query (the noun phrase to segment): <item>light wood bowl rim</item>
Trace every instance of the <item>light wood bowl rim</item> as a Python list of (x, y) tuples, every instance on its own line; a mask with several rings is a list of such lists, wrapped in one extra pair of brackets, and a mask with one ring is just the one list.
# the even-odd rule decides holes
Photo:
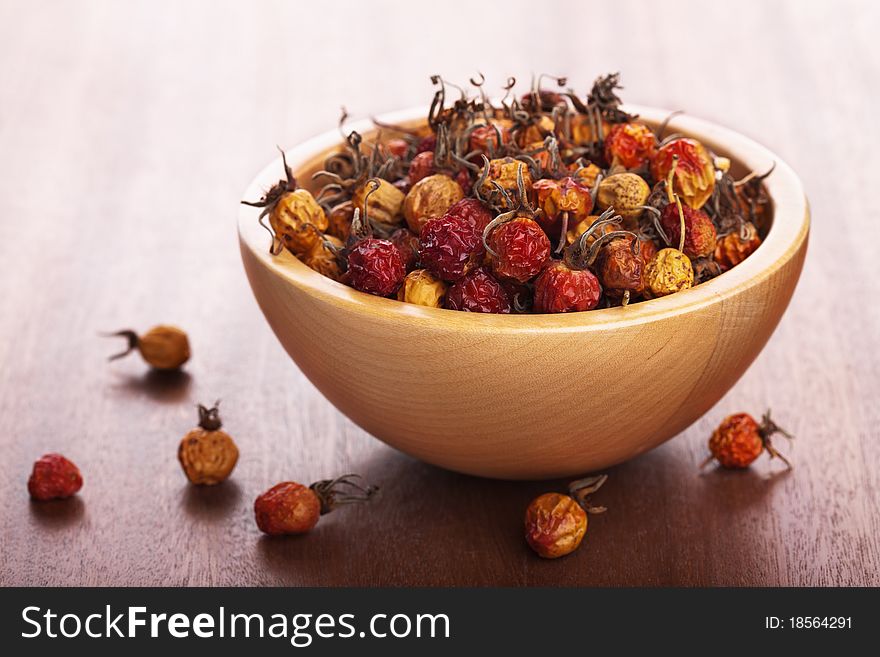
[[(315, 272), (286, 251), (277, 257), (269, 253), (269, 236), (258, 223), (258, 209), (241, 204), (238, 215), (239, 242), (270, 272), (322, 301), (354, 313), (416, 325), (428, 322), (435, 328), (479, 332), (587, 332), (633, 326), (701, 309), (743, 292), (770, 277), (793, 257), (808, 236), (810, 220), (808, 202), (798, 176), (782, 159), (760, 144), (734, 131), (692, 116), (678, 114), (669, 123), (668, 132), (680, 132), (701, 141), (717, 153), (729, 157), (752, 171), (765, 172), (775, 163), (775, 170), (765, 183), (773, 205), (773, 223), (762, 245), (742, 263), (714, 279), (673, 295), (632, 305), (577, 313), (512, 315), (479, 314), (424, 307), (362, 293)], [(341, 144), (340, 133), (334, 129), (285, 151), (288, 163), (295, 173)], [(280, 155), (263, 169), (250, 183), (242, 198), (250, 200), (257, 199), (283, 175)], [(386, 123), (411, 124), (427, 115), (426, 107), (398, 111), (381, 117)], [(660, 124), (671, 112), (667, 110), (627, 104), (626, 109), (651, 124)], [(346, 125), (346, 130), (356, 130), (366, 136), (376, 131), (370, 119)]]

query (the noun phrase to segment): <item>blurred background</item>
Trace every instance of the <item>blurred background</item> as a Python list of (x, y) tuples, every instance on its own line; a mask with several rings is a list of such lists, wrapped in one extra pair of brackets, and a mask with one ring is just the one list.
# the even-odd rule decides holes
[[(400, 2), (0, 1), (0, 488), (1, 584), (417, 583), (878, 584), (880, 372), (877, 268), (873, 242), (880, 215), (876, 198), (880, 8), (873, 2), (740, 1), (586, 2)], [(627, 525), (603, 517), (582, 560), (554, 573), (535, 566), (516, 529), (524, 503), (546, 485), (480, 482), (419, 465), (381, 445), (342, 417), (310, 386), (275, 341), (251, 297), (239, 258), (234, 224), (241, 192), (277, 150), (334, 127), (343, 104), (354, 119), (430, 102), (432, 73), (463, 83), (480, 71), (495, 90), (512, 74), (526, 84), (532, 74), (564, 75), (582, 95), (597, 75), (620, 70), (626, 101), (684, 111), (745, 133), (779, 154), (802, 176), (814, 213), (811, 253), (790, 310), (756, 364), (717, 408), (677, 439), (617, 471), (620, 485), (601, 501), (628, 519)], [(255, 494), (284, 477), (316, 478), (354, 469), (387, 483), (389, 514), (328, 526), (321, 541), (294, 547), (257, 541), (248, 509)], [(694, 474), (710, 430), (730, 411), (762, 412), (768, 405), (798, 439), (790, 450), (797, 470), (769, 486), (766, 461), (752, 475), (709, 482)], [(178, 439), (195, 422), (194, 403), (219, 398), (243, 455), (231, 486), (211, 497), (185, 487), (174, 457)], [(195, 354), (186, 377), (170, 387), (147, 378), (135, 358), (108, 367), (104, 358), (121, 345), (96, 338), (98, 330), (147, 327), (169, 321), (189, 330)], [(75, 511), (37, 512), (23, 498), (23, 482), (34, 458), (49, 449), (66, 452), (84, 469), (87, 483)], [(430, 572), (408, 569), (384, 551), (382, 535), (369, 540), (371, 521), (383, 536), (406, 531), (414, 548), (438, 566)], [(428, 513), (452, 543), (440, 545), (420, 522)], [(478, 550), (461, 518), (482, 528)], [(434, 492), (430, 507), (418, 501), (426, 485)], [(356, 549), (344, 538), (350, 531), (365, 537)]]

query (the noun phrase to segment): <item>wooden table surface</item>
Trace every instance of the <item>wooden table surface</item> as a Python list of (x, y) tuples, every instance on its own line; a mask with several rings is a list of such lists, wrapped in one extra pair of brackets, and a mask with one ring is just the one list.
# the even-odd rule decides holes
[[(7, 2), (0, 11), (0, 585), (879, 585), (880, 573), (880, 288), (875, 247), (880, 208), (877, 198), (880, 16), (876, 4), (773, 2), (557, 3), (562, 17), (534, 2), (507, 1), (493, 10), (454, 0), (413, 16), (411, 3), (333, 3)], [(580, 552), (556, 563), (537, 559), (522, 541), (521, 516), (530, 498), (565, 482), (512, 483), (475, 479), (426, 466), (386, 447), (341, 416), (307, 381), (278, 345), (250, 294), (238, 254), (235, 219), (241, 192), (255, 173), (283, 147), (334, 126), (342, 103), (357, 117), (428, 102), (432, 72), (463, 82), (478, 70), (499, 85), (508, 74), (565, 73), (581, 93), (597, 74), (620, 69), (631, 102), (681, 109), (747, 133), (784, 157), (803, 177), (814, 215), (811, 251), (789, 311), (760, 357), (733, 390), (693, 427), (650, 454), (609, 470), (610, 480), (595, 499), (609, 510), (593, 519)], [(381, 495), (369, 509), (334, 512), (309, 537), (277, 540), (261, 537), (252, 519), (253, 497), (281, 479), (308, 481), (352, 471), (382, 485)], [(747, 472), (698, 471), (711, 429), (725, 414), (745, 409), (758, 414), (768, 406), (797, 439), (788, 449), (794, 471), (763, 459)], [(195, 404), (221, 398), (225, 426), (238, 442), (242, 456), (231, 480), (215, 489), (187, 486), (176, 459), (177, 442), (195, 422)], [(110, 364), (105, 359), (121, 345), (97, 336), (99, 331), (131, 327), (142, 330), (163, 321), (187, 328), (195, 353), (183, 376), (168, 379), (147, 372), (137, 357)], [(80, 465), (86, 481), (80, 495), (67, 502), (31, 503), (24, 486), (33, 461), (45, 451), (61, 451)]]

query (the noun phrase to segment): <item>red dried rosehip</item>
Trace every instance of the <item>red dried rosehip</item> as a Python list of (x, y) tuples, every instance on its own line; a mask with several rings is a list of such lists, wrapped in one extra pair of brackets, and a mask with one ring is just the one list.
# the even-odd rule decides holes
[(419, 253), (422, 265), (438, 278), (447, 281), (456, 281), (481, 264), (484, 256), (484, 247), (481, 233), (460, 210), (453, 214), (447, 213), (426, 223), (419, 236)]
[(538, 313), (554, 313), (586, 311), (597, 307), (603, 290), (598, 279), (589, 269), (573, 269), (561, 261), (551, 261), (536, 279), (534, 287), (534, 311)]
[(593, 200), (589, 188), (571, 177), (566, 177), (561, 180), (543, 179), (535, 182), (532, 187), (535, 193), (538, 208), (542, 211), (535, 219), (555, 244), (560, 240), (564, 224), (566, 229), (584, 220), (588, 217), (593, 206)]
[(471, 131), (469, 139), (469, 148), (471, 152), (488, 153), (496, 153), (501, 146), (510, 142), (510, 130), (512, 126), (512, 122), (508, 119), (501, 119), (492, 121), (487, 125), (482, 125), (475, 128)]
[(345, 504), (367, 501), (377, 492), (378, 488), (374, 486), (364, 486), (359, 483), (357, 475), (345, 475), (336, 479), (316, 482), (309, 487), (295, 482), (283, 482), (276, 485), (256, 498), (254, 505), (256, 523), (259, 529), (267, 534), (275, 536), (307, 533), (315, 526), (321, 516)]
[(540, 273), (550, 256), (551, 244), (545, 232), (537, 222), (526, 216), (517, 216), (493, 228), (490, 224), (485, 231), (487, 250), (490, 254), (492, 268), (495, 275), (504, 278), (510, 278), (523, 283)]
[(389, 140), (385, 145), (386, 148), (391, 155), (397, 157), (401, 158), (405, 157), (409, 149), (409, 144), (403, 139), (395, 138)]
[(634, 169), (643, 165), (653, 157), (656, 146), (656, 138), (653, 132), (644, 124), (632, 122), (613, 125), (605, 140), (605, 158), (610, 166), (620, 165), (628, 169)]
[(677, 194), (692, 208), (700, 209), (711, 196), (715, 186), (715, 168), (709, 153), (701, 143), (695, 140), (686, 138), (678, 138), (664, 144), (656, 152), (651, 161), (651, 173), (656, 181), (665, 180), (674, 169), (673, 191)]
[(44, 455), (34, 463), (33, 470), (28, 480), (28, 491), (32, 498), (41, 501), (56, 499), (65, 499), (71, 497), (82, 487), (83, 479), (79, 470), (76, 465), (58, 453), (50, 453)]
[(404, 259), (399, 249), (390, 241), (376, 238), (367, 238), (356, 243), (350, 250), (348, 254), (348, 271), (350, 285), (360, 291), (384, 297), (395, 293), (403, 281), (406, 275), (406, 268)]
[(436, 148), (436, 141), (437, 143), (436, 135), (431, 134), (422, 138), (418, 143), (416, 149), (417, 154), (429, 151), (433, 152)]
[(482, 234), (486, 227), (495, 217), (494, 213), (483, 203), (477, 199), (471, 197), (462, 199), (448, 209), (445, 216), (463, 219), (469, 223)]
[(409, 182), (413, 185), (426, 177), (435, 173), (434, 164), (434, 151), (426, 151), (418, 154), (411, 161), (408, 172)]
[(485, 268), (481, 267), (472, 271), (452, 285), (447, 292), (445, 308), (469, 312), (496, 313), (506, 314), (511, 312), (511, 300), (506, 290)]
[(791, 468), (790, 462), (775, 449), (770, 441), (770, 436), (775, 433), (780, 433), (791, 439), (789, 434), (776, 425), (771, 419), (769, 410), (763, 417), (760, 426), (751, 415), (744, 413), (735, 414), (725, 418), (712, 435), (709, 441), (710, 457), (703, 463), (701, 468), (716, 459), (722, 467), (738, 469), (747, 468), (766, 449), (771, 458), (778, 457)]
[(723, 272), (740, 263), (760, 246), (761, 240), (755, 227), (751, 222), (746, 222), (741, 230), (730, 233), (717, 241), (714, 258)]
[(577, 549), (586, 533), (588, 521), (586, 512), (576, 501), (567, 495), (556, 493), (546, 493), (533, 500), (527, 508), (525, 518), (525, 537), (528, 544), (539, 556), (546, 558), (556, 558), (567, 555)]
[[(685, 227), (685, 236), (683, 252), (691, 258), (710, 256), (716, 249), (716, 230), (711, 220), (706, 214), (687, 205), (681, 204)], [(678, 210), (678, 205), (674, 202), (666, 205), (661, 214), (660, 221), (661, 226), (671, 246), (678, 248), (681, 235), (681, 217)]]
[[(596, 272), (603, 288), (608, 292), (613, 293), (624, 294), (624, 303), (630, 299), (626, 292), (639, 292), (643, 287), (643, 271), (645, 264), (642, 259), (639, 245), (633, 246), (633, 240), (638, 237), (624, 237), (613, 239), (599, 249)], [(632, 248), (636, 248), (635, 254)]]
[(409, 272), (416, 268), (418, 261), (419, 238), (407, 228), (400, 228), (395, 231), (389, 236), (389, 240), (398, 248), (404, 261), (406, 271)]

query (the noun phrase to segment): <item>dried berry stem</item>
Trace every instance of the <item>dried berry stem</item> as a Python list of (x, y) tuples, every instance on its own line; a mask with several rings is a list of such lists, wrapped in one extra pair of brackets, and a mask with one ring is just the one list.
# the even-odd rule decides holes
[(597, 491), (602, 487), (609, 477), (603, 474), (584, 478), (571, 482), (568, 487), (569, 493), (587, 513), (597, 514), (605, 512), (607, 508), (603, 506), (592, 506), (589, 502), (588, 497)]
[(212, 407), (208, 408), (201, 404), (197, 405), (199, 416), (199, 427), (207, 431), (218, 431), (222, 426), (222, 422), (219, 415), (219, 408), (220, 400), (217, 400)]
[(127, 339), (128, 343), (128, 347), (125, 351), (112, 355), (107, 359), (111, 361), (122, 358), (126, 356), (138, 347), (139, 343), (139, 337), (135, 331), (131, 330), (121, 330), (116, 332), (106, 333), (100, 334), (104, 337), (123, 337)]
[(317, 495), (321, 503), (321, 514), (323, 515), (330, 512), (340, 506), (368, 501), (379, 491), (378, 486), (364, 485), (357, 482), (363, 478), (356, 474), (346, 474), (331, 480), (323, 480), (312, 483), (310, 487)]

